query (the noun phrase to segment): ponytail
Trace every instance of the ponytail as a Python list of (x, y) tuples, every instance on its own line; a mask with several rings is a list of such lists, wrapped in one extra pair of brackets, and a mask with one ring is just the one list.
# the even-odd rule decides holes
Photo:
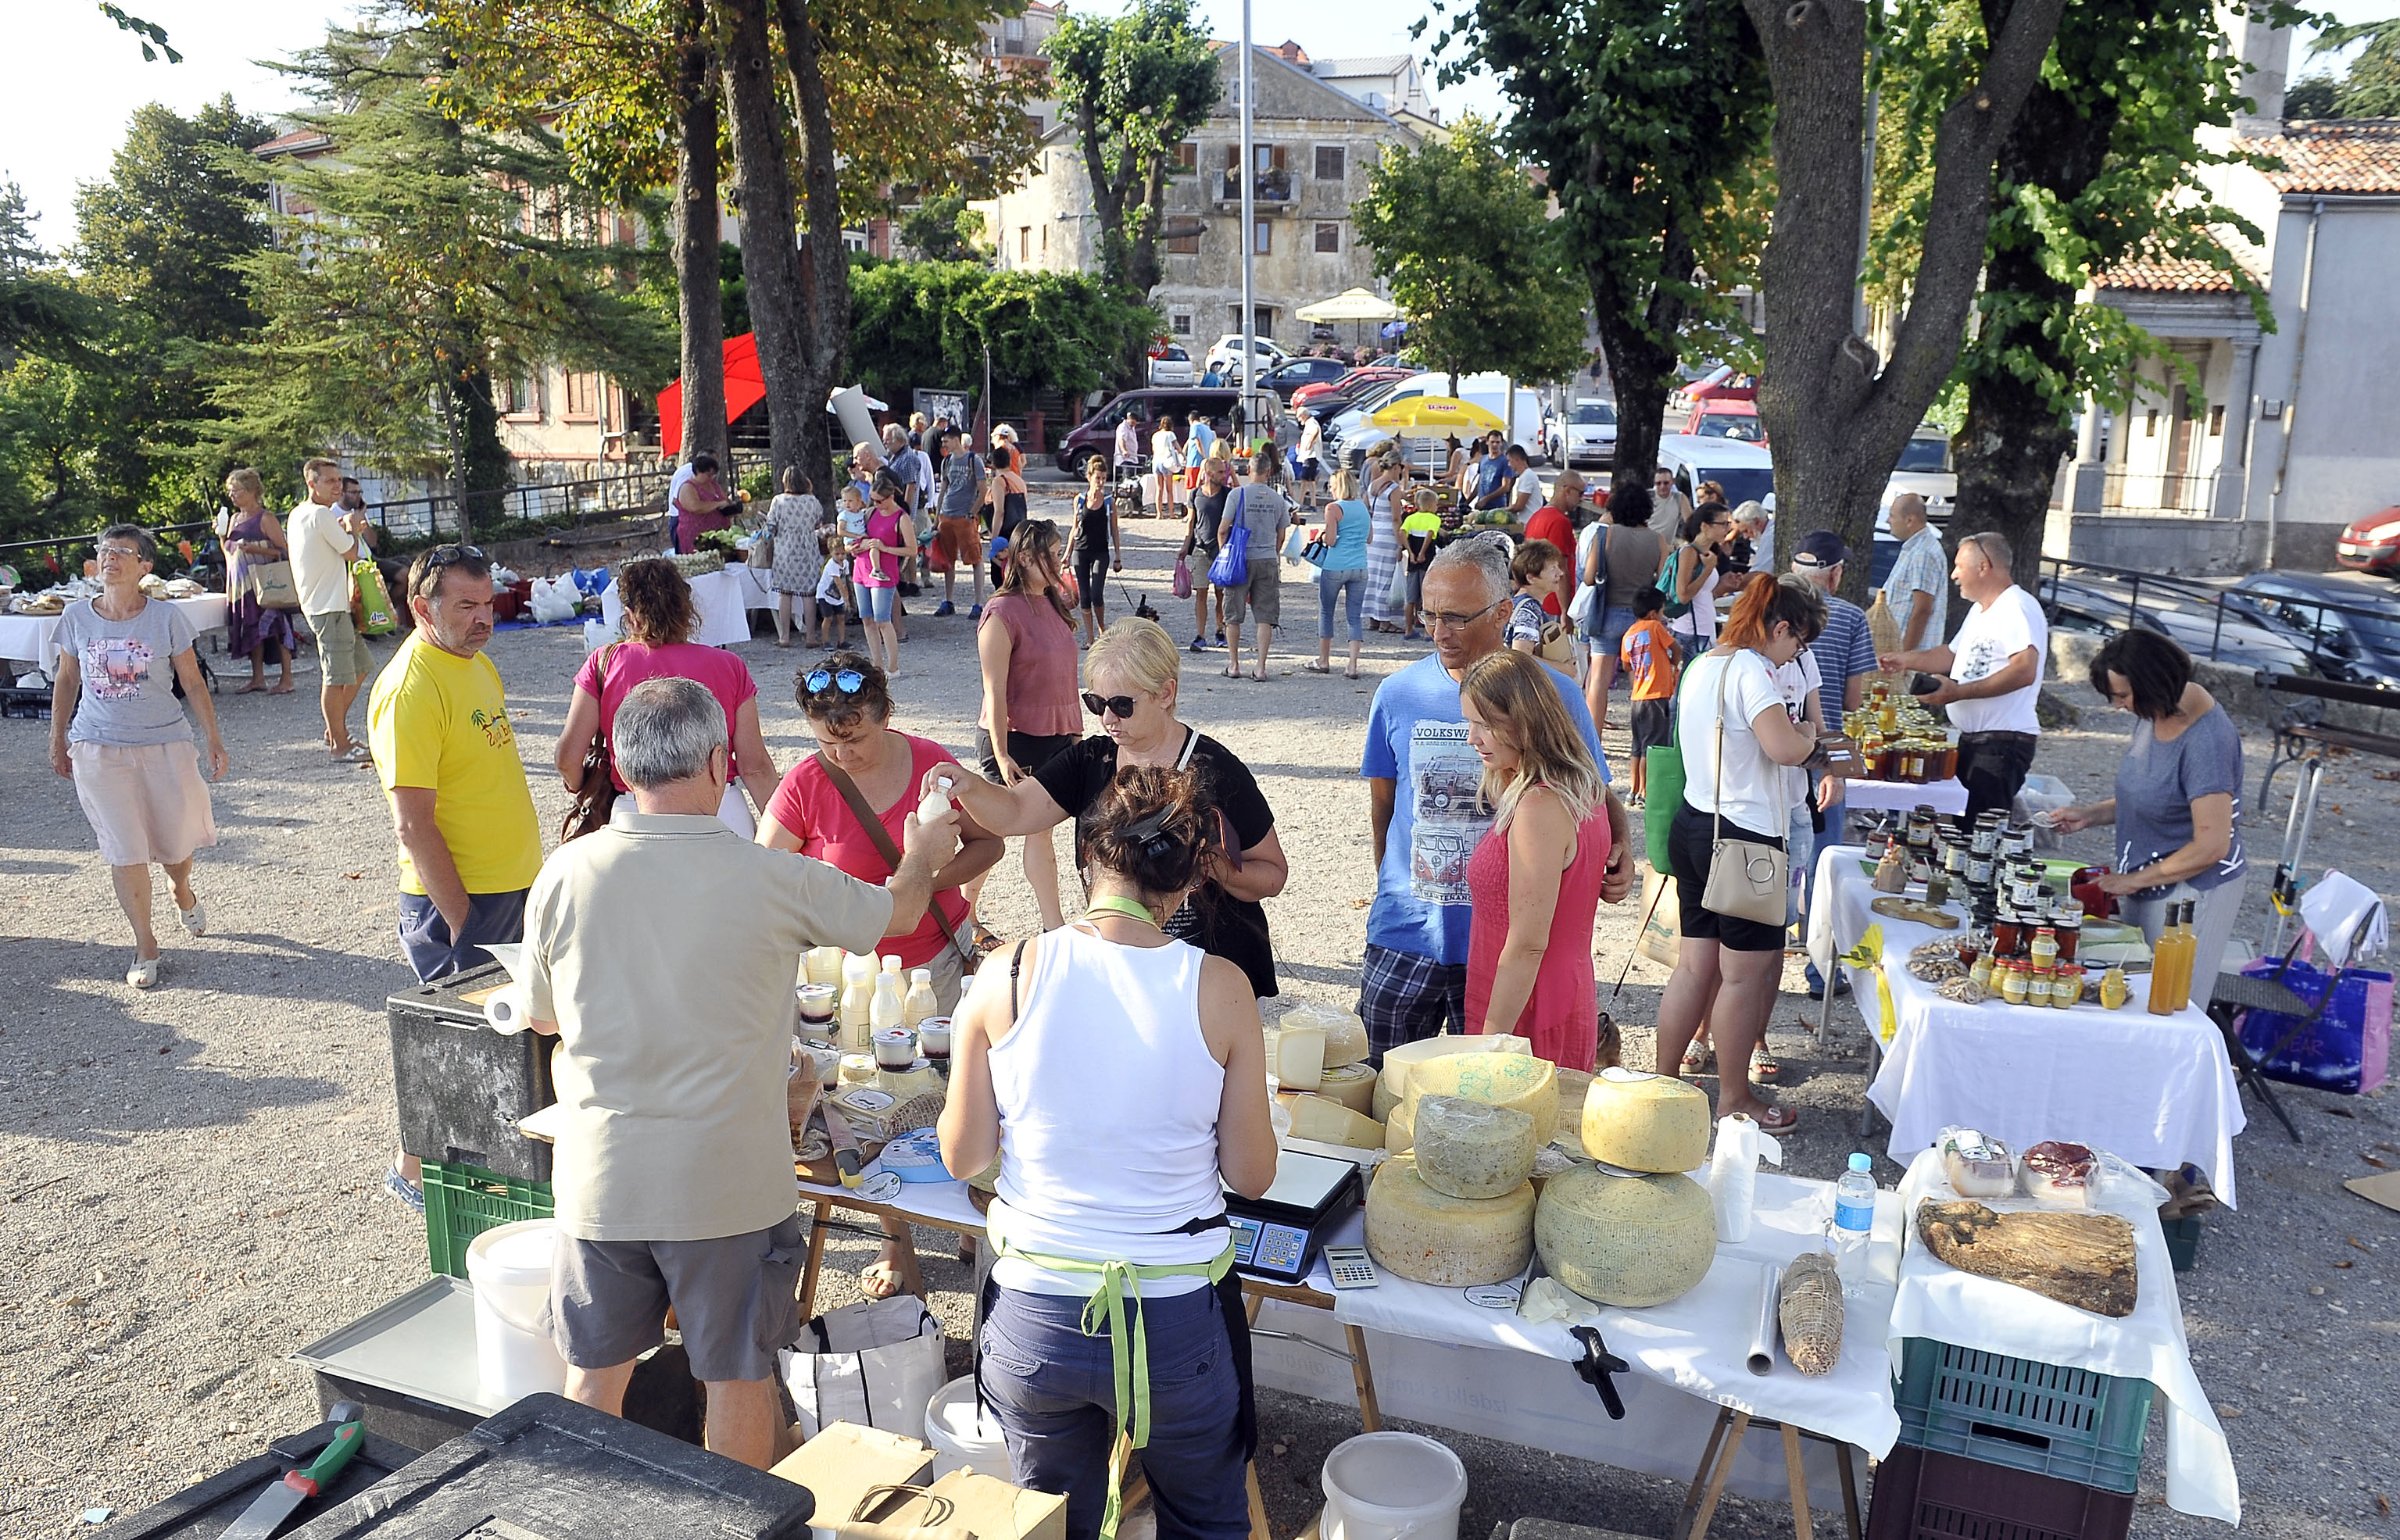
[(1753, 648), (1763, 646), (1779, 623), (1788, 626), (1804, 646), (1814, 641), (1823, 631), (1826, 610), (1821, 592), (1805, 581), (1785, 579), (1763, 573), (1751, 576), (1720, 630), (1719, 640), (1733, 647)]

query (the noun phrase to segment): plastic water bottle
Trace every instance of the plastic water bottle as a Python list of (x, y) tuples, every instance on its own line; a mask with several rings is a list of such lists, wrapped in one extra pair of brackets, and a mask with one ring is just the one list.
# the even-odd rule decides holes
[(1872, 1238), (1877, 1187), (1872, 1176), (1872, 1158), (1864, 1153), (1853, 1153), (1848, 1159), (1848, 1169), (1835, 1183), (1832, 1240), (1837, 1273), (1847, 1292), (1854, 1292), (1868, 1281), (1870, 1242)]

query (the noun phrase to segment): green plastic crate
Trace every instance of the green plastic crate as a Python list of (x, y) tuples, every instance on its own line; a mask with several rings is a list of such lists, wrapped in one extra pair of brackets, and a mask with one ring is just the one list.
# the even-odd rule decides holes
[(2179, 1273), (2189, 1272), (2196, 1264), (2197, 1249), (2201, 1235), (2202, 1215), (2190, 1214), (2175, 1220), (2165, 1220), (2161, 1221), (2173, 1271)]
[(422, 1178), (430, 1264), (434, 1273), (465, 1277), (468, 1246), (484, 1232), (514, 1221), (554, 1217), (555, 1209), (552, 1183), (500, 1177), (479, 1166), (422, 1162)]
[(2120, 1493), (2135, 1491), (2153, 1389), (2151, 1383), (1957, 1346), (1928, 1338), (1907, 1338), (1895, 1398), (1904, 1444)]

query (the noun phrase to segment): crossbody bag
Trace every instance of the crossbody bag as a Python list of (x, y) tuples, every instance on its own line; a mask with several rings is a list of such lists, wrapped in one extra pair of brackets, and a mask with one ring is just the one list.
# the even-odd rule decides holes
[[(902, 852), (893, 842), (889, 832), (847, 772), (820, 755), (816, 760), (880, 854), (895, 873), (902, 860)], [(937, 892), (928, 902), (928, 911), (947, 943), (958, 953), (963, 974), (973, 974), (976, 967), (976, 955), (962, 944), (940, 910)]]
[[(608, 825), (618, 793), (614, 782), (609, 735), (605, 721), (585, 754), (579, 789), (561, 825), (561, 843), (570, 841)], [(611, 642), (601, 649), (595, 682), (600, 686), (598, 698), (604, 702), (608, 666), (620, 643)]]
[[(1702, 906), (1713, 913), (1781, 927), (1787, 912), (1788, 851), (1777, 846), (1725, 836), (1721, 796), (1725, 729), (1725, 682), (1739, 651), (1725, 658), (1717, 688), (1716, 760), (1712, 787), (1712, 841)], [(1777, 812), (1778, 827), (1789, 825), (1788, 809)], [(1780, 793), (1783, 778), (1779, 765), (1771, 777)]]

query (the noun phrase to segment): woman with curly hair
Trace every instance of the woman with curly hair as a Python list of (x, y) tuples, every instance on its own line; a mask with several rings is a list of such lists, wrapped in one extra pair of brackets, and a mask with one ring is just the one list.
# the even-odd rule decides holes
[[(659, 557), (629, 562), (620, 568), (615, 581), (624, 605), (624, 640), (606, 645), (589, 656), (577, 675), (566, 720), (554, 750), (554, 760), (570, 797), (581, 789), (585, 761), (592, 748), (605, 739), (628, 691), (646, 679), (665, 676), (689, 677), (709, 689), (725, 707), (733, 766), (720, 814), (730, 828), (748, 838), (757, 827), (744, 796), (763, 812), (778, 779), (761, 731), (755, 682), (745, 663), (733, 653), (689, 640), (700, 619), (688, 583), (674, 563)], [(632, 811), (626, 783), (612, 762), (610, 770), (623, 811)]]

